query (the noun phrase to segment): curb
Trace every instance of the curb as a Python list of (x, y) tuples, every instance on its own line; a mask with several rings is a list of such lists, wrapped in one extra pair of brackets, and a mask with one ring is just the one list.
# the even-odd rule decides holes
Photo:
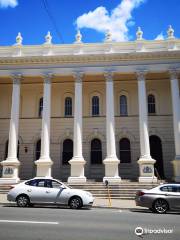
[[(112, 205), (112, 207), (97, 205), (99, 206), (92, 206), (92, 208), (103, 209), (107, 209), (111, 210), (109, 209), (120, 210), (127, 210), (132, 211), (130, 210), (135, 211), (142, 209), (141, 210), (146, 209), (144, 208), (132, 208), (118, 207), (113, 207)], [(0, 206), (11, 206), (9, 207), (13, 206), (17, 206), (16, 203), (0, 202)]]

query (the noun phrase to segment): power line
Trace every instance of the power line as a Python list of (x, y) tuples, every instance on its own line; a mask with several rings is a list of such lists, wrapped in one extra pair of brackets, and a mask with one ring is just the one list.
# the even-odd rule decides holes
[(56, 32), (56, 33), (60, 39), (60, 40), (63, 44), (64, 42), (62, 35), (59, 30), (55, 20), (52, 14), (51, 13), (48, 2), (46, 1), (48, 0), (42, 0), (43, 5), (46, 12), (52, 24), (53, 25)]

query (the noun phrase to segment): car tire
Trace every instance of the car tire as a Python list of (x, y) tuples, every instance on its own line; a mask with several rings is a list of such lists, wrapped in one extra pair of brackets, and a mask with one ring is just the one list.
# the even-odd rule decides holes
[(155, 211), (153, 207), (148, 209), (150, 210), (150, 211), (154, 213), (155, 213)]
[(69, 202), (69, 205), (71, 209), (80, 209), (82, 206), (82, 201), (80, 197), (72, 197)]
[(169, 208), (168, 202), (166, 200), (162, 199), (158, 199), (154, 201), (153, 208), (154, 212), (161, 214), (166, 213)]
[(30, 205), (30, 201), (28, 196), (24, 195), (20, 195), (19, 197), (18, 195), (16, 202), (17, 202), (17, 206), (20, 207), (26, 207)]

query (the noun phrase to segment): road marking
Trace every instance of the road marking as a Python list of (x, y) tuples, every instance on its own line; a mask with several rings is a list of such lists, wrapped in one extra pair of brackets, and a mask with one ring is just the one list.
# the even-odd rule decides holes
[(58, 222), (48, 222), (34, 221), (24, 221), (10, 220), (0, 220), (0, 223), (18, 223), (33, 224), (47, 224), (50, 225), (48, 224), (52, 225), (56, 225), (60, 223)]

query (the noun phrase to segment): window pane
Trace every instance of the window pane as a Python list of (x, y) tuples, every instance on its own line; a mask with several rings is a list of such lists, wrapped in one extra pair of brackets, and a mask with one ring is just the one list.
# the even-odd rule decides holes
[(37, 180), (31, 180), (25, 183), (26, 185), (35, 186), (37, 185)]
[(62, 186), (63, 185), (55, 181), (52, 181), (52, 187), (54, 188), (58, 188), (59, 190)]
[(70, 97), (66, 97), (65, 100), (65, 116), (72, 116), (72, 98)]
[(45, 180), (39, 180), (37, 184), (38, 187), (44, 187), (45, 185)]
[(127, 97), (125, 95), (121, 95), (120, 98), (120, 115), (125, 116), (127, 116), (128, 112), (127, 114)]
[(45, 187), (52, 188), (52, 181), (50, 180), (46, 180), (45, 185)]
[(154, 95), (150, 94), (149, 96), (148, 94), (148, 113), (151, 114), (156, 113), (155, 100), (155, 99)]
[(99, 97), (97, 96), (93, 96), (92, 101), (92, 115), (94, 116), (98, 116), (99, 114)]

